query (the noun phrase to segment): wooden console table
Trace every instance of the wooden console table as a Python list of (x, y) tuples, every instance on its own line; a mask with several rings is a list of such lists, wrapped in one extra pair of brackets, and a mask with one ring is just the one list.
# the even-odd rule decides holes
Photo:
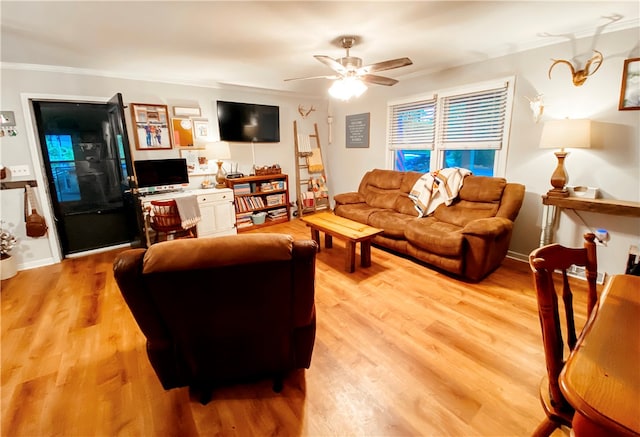
[(540, 239), (540, 246), (548, 244), (553, 241), (553, 226), (557, 216), (558, 208), (585, 211), (612, 215), (634, 217), (640, 217), (640, 202), (609, 199), (588, 199), (572, 197), (558, 197), (542, 195), (543, 208), (542, 229)]

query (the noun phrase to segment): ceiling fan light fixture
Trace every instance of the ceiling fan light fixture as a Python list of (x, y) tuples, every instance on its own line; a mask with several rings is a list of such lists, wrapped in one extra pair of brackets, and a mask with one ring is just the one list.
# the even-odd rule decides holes
[(334, 98), (346, 101), (354, 97), (359, 97), (367, 90), (367, 86), (359, 78), (353, 77), (347, 77), (335, 81), (329, 89), (329, 94)]

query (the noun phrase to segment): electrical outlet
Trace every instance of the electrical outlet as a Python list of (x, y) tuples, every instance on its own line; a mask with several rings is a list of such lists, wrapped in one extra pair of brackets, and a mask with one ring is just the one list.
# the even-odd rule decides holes
[(15, 166), (10, 166), (8, 167), (12, 177), (17, 177), (28, 176), (30, 175), (29, 166), (27, 165), (13, 165)]

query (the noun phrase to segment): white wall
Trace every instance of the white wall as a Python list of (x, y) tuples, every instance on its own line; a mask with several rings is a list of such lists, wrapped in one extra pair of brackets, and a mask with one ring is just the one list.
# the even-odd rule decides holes
[[(2, 69), (2, 110), (15, 110), (20, 136), (0, 138), (0, 162), (5, 165), (32, 163), (23, 114), (21, 93), (32, 93), (108, 97), (120, 91), (126, 103), (134, 102), (167, 104), (171, 106), (199, 106), (216, 134), (214, 103), (218, 99), (280, 105), (281, 109), (281, 143), (274, 145), (255, 145), (257, 165), (279, 163), (294, 185), (295, 173), (292, 121), (296, 118), (308, 131), (316, 121), (319, 127), (331, 194), (355, 190), (363, 174), (369, 169), (386, 167), (386, 101), (413, 95), (513, 75), (517, 77), (506, 179), (526, 185), (525, 202), (517, 220), (511, 245), (511, 255), (524, 259), (539, 242), (542, 208), (540, 196), (550, 188), (549, 180), (556, 163), (553, 151), (537, 148), (543, 124), (533, 122), (527, 98), (543, 93), (545, 102), (544, 120), (565, 117), (589, 117), (597, 122), (598, 148), (572, 151), (566, 162), (571, 184), (599, 187), (604, 197), (640, 201), (640, 111), (617, 111), (623, 62), (626, 58), (639, 56), (637, 44), (640, 31), (636, 29), (600, 35), (595, 42), (589, 38), (506, 56), (438, 73), (407, 79), (392, 87), (372, 87), (359, 99), (346, 103), (242, 88), (216, 89), (69, 74)], [(598, 248), (600, 270), (614, 275), (624, 270), (629, 244), (640, 244), (640, 219), (589, 213), (579, 213), (591, 228), (607, 228), (612, 235), (608, 246)], [(17, 251), (20, 269), (49, 263), (53, 256), (45, 239), (25, 239), (22, 223), (22, 198), (17, 189), (2, 192), (0, 216), (18, 228), (18, 237), (23, 240)], [(552, 58), (571, 59), (578, 54), (583, 62), (589, 56), (592, 46), (604, 53), (604, 65), (581, 87), (573, 87), (567, 66), (557, 66), (550, 81), (546, 75)], [(346, 149), (345, 144), (345, 115), (370, 112), (370, 147), (366, 149)], [(581, 246), (581, 236), (587, 229), (575, 215), (566, 212), (561, 215), (556, 241), (569, 246)], [(248, 173), (252, 163), (251, 147), (247, 145), (232, 145), (232, 161), (239, 162), (241, 171)], [(134, 158), (140, 159), (178, 156), (178, 151), (134, 151)], [(297, 111), (298, 104), (317, 107), (308, 120), (302, 121)], [(333, 115), (333, 143), (328, 145), (327, 111)], [(129, 134), (133, 145), (131, 125), (128, 119)], [(328, 88), (328, 84), (319, 83), (319, 87)]]
[[(516, 223), (510, 249), (512, 256), (523, 259), (539, 244), (542, 211), (541, 196), (551, 188), (549, 180), (557, 162), (552, 150), (538, 148), (543, 121), (558, 118), (589, 118), (598, 122), (594, 127), (595, 144), (593, 148), (571, 151), (564, 164), (570, 177), (569, 184), (598, 187), (605, 198), (640, 201), (640, 111), (618, 111), (623, 62), (625, 58), (638, 57), (639, 28), (600, 35), (594, 43), (592, 37), (575, 41), (576, 54), (569, 42), (490, 60), (446, 71), (401, 81), (393, 87), (371, 87), (360, 99), (345, 103), (330, 102), (334, 120), (334, 141), (330, 148), (328, 164), (332, 174), (329, 185), (332, 194), (357, 190), (361, 176), (371, 168), (386, 168), (386, 105), (388, 100), (514, 75), (516, 83), (509, 153), (505, 177), (510, 181), (526, 185), (526, 197)], [(640, 219), (579, 212), (590, 229), (605, 228), (612, 234), (607, 246), (598, 247), (599, 269), (610, 274), (623, 273), (626, 263), (629, 246), (640, 244)], [(559, 65), (554, 68), (551, 79), (546, 75), (553, 59), (570, 59), (579, 54), (582, 62), (591, 55), (592, 46), (603, 53), (604, 61), (600, 69), (580, 87), (573, 86), (567, 65)], [(369, 149), (346, 149), (345, 144), (345, 115), (370, 112), (371, 121), (370, 144)], [(583, 233), (589, 230), (573, 212), (566, 211), (561, 214), (555, 241), (570, 246), (581, 246)], [(542, 121), (536, 125), (531, 114), (527, 98), (543, 93), (545, 105)]]
[[(24, 132), (30, 124), (25, 121), (23, 102), (25, 95), (46, 95), (108, 98), (117, 93), (122, 93), (125, 104), (134, 103), (166, 104), (172, 115), (172, 106), (201, 107), (202, 118), (208, 119), (214, 141), (219, 139), (215, 106), (216, 100), (229, 100), (280, 106), (280, 144), (255, 144), (255, 165), (269, 165), (278, 163), (289, 176), (291, 201), (295, 201), (295, 169), (293, 131), (293, 121), (297, 119), (301, 129), (310, 133), (313, 128), (313, 122), (317, 122), (322, 137), (326, 139), (326, 124), (327, 100), (317, 98), (242, 88), (217, 89), (159, 83), (51, 72), (16, 70), (8, 68), (2, 68), (2, 110), (10, 110), (15, 112), (19, 135), (15, 137), (0, 137), (0, 162), (6, 166), (22, 164), (29, 164), (31, 176), (6, 180), (35, 179), (34, 160), (31, 151), (39, 151), (35, 143), (36, 132)], [(49, 244), (56, 241), (55, 227), (50, 225), (49, 240), (45, 238), (28, 238), (25, 234), (23, 212), (23, 190), (2, 190), (0, 215), (10, 229), (14, 231), (20, 242), (17, 248), (11, 253), (17, 257), (19, 269), (31, 268), (56, 262), (57, 244)], [(125, 109), (133, 159), (159, 159), (179, 156), (179, 149), (147, 151), (136, 150), (129, 109)], [(231, 162), (239, 164), (239, 171), (250, 174), (254, 162), (251, 144), (231, 143)], [(298, 105), (302, 105), (307, 109), (312, 105), (317, 109), (304, 121), (298, 112)], [(204, 176), (190, 177), (190, 187), (199, 187)], [(45, 189), (40, 185), (40, 198), (48, 198)]]

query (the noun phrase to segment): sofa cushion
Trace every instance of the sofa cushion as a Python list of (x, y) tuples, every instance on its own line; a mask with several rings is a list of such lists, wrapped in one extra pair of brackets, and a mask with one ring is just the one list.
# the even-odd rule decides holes
[(415, 172), (409, 171), (404, 174), (400, 188), (400, 191), (409, 194), (417, 181), (424, 173)]
[(344, 217), (364, 224), (368, 224), (369, 216), (375, 212), (382, 211), (382, 209), (372, 207), (364, 203), (358, 204), (336, 205), (334, 212), (336, 215)]
[(399, 193), (394, 204), (393, 209), (398, 212), (404, 214), (414, 217), (418, 218), (418, 212), (415, 207), (415, 203), (410, 199), (406, 193)]
[(433, 217), (444, 222), (461, 227), (465, 226), (473, 220), (485, 218), (494, 217), (499, 207), (499, 204), (486, 202), (474, 202), (461, 200), (449, 206), (441, 205), (433, 212)]
[(464, 240), (461, 227), (441, 221), (433, 217), (427, 217), (412, 220), (406, 223), (404, 234), (409, 243), (424, 250), (440, 255), (448, 257), (462, 255), (463, 244)]
[(416, 217), (408, 216), (408, 215), (388, 210), (373, 212), (369, 217), (368, 225), (384, 230), (383, 235), (390, 238), (399, 239), (404, 239), (404, 232), (408, 222), (418, 219)]
[(483, 176), (468, 176), (465, 179), (458, 196), (460, 200), (466, 200), (474, 202), (490, 202), (499, 204), (507, 181), (503, 178)]
[(377, 208), (388, 209), (393, 209), (397, 200), (399, 193), (395, 191), (390, 193), (386, 192), (377, 193), (373, 192), (370, 192), (365, 196), (366, 202), (369, 206)]
[(403, 176), (403, 172), (388, 170), (375, 169), (368, 174), (366, 184), (366, 189), (378, 192), (382, 190), (399, 190), (402, 183)]
[(500, 178), (470, 175), (466, 177), (464, 183), (459, 192), (458, 198), (454, 203), (449, 206), (441, 205), (434, 211), (433, 216), (438, 219), (450, 224), (463, 227), (472, 221), (478, 219), (494, 217), (499, 209), (502, 197), (506, 184), (506, 179)]

